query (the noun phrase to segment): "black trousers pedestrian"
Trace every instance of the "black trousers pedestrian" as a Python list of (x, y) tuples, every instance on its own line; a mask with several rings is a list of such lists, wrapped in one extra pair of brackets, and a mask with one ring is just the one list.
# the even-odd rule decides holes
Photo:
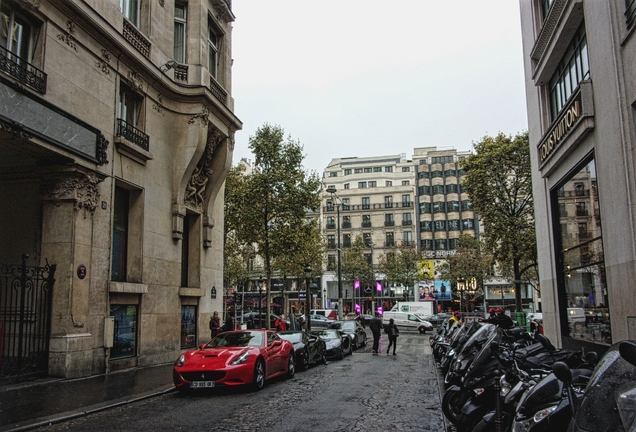
[(373, 348), (372, 350), (376, 353), (378, 352), (379, 348), (379, 342), (381, 334), (380, 330), (374, 331), (372, 329), (373, 341)]
[(388, 354), (391, 348), (392, 346), (393, 348), (393, 354), (396, 354), (397, 338), (397, 336), (389, 336), (389, 344), (387, 348), (387, 354)]

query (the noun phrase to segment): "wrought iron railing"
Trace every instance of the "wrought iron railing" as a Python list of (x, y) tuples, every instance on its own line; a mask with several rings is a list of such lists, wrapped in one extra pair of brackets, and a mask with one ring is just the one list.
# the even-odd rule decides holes
[(117, 136), (122, 137), (135, 144), (147, 151), (149, 151), (149, 136), (144, 133), (126, 122), (125, 120), (121, 119), (117, 119), (118, 124), (117, 131)]
[(25, 60), (2, 47), (0, 47), (0, 70), (16, 79), (21, 83), (33, 89), (42, 94), (46, 94), (47, 79), (47, 75), (42, 71), (29, 63)]

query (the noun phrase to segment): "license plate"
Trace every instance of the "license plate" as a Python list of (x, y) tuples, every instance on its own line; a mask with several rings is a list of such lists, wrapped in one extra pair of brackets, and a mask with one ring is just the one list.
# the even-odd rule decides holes
[(194, 381), (190, 383), (190, 387), (193, 388), (204, 388), (215, 387), (215, 382), (213, 381)]

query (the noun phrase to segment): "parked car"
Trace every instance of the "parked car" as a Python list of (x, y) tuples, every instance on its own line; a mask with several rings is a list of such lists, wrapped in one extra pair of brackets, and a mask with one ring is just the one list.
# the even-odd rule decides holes
[(324, 340), (326, 345), (326, 357), (329, 359), (343, 359), (344, 356), (352, 354), (352, 345), (351, 338), (338, 330), (332, 329), (322, 329), (320, 330), (312, 331), (311, 334), (318, 336)]
[(293, 377), (295, 372), (294, 345), (290, 342), (283, 339), (277, 334), (270, 330), (250, 330), (248, 331), (233, 331), (221, 333), (209, 342), (196, 349), (186, 351), (179, 356), (173, 367), (173, 381), (178, 391), (185, 392), (192, 389), (209, 388), (220, 386), (230, 386), (251, 385), (257, 390), (262, 389), (267, 379), (282, 375)]
[(332, 323), (327, 327), (330, 329), (334, 329), (339, 330), (343, 333), (350, 337), (352, 344), (352, 349), (355, 350), (359, 347), (366, 345), (367, 337), (365, 329), (363, 328), (361, 324), (354, 320), (350, 320), (348, 321), (336, 321)]
[(322, 363), (326, 363), (326, 342), (319, 336), (302, 331), (284, 331), (277, 333), (281, 338), (290, 341), (294, 346), (295, 363), (300, 369), (305, 370), (309, 368), (310, 364)]
[(404, 312), (385, 312), (383, 318), (385, 324), (387, 324), (389, 319), (393, 319), (395, 324), (400, 329), (404, 329), (417, 330), (420, 334), (424, 334), (427, 331), (433, 331), (433, 325), (428, 321), (422, 319), (416, 315), (412, 313)]
[[(259, 312), (254, 311), (243, 314), (243, 322), (248, 324), (248, 329), (251, 322), (255, 328), (266, 328), (266, 313), (261, 313), (260, 316), (261, 318), (259, 322)], [(270, 314), (270, 329), (274, 329), (275, 327), (274, 323), (279, 317), (275, 314)], [(289, 329), (291, 325), (289, 319), (285, 319), (287, 329)], [(240, 322), (240, 316), (239, 318)]]
[(434, 327), (438, 327), (446, 322), (453, 315), (449, 313), (439, 313), (434, 315), (422, 316), (421, 318), (426, 321), (430, 322)]
[[(310, 315), (311, 324), (311, 328), (327, 328), (331, 323), (335, 322), (335, 321), (326, 317), (322, 315), (316, 315), (318, 314), (314, 315)], [(305, 317), (303, 314), (302, 316), (301, 316), (305, 321)]]

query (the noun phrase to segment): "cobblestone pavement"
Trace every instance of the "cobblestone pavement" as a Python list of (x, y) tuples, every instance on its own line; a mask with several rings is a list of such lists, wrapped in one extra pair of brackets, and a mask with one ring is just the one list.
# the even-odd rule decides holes
[[(171, 393), (40, 429), (48, 431), (161, 430), (254, 431), (304, 431), (309, 430), (332, 431), (445, 431), (445, 425), (440, 406), (440, 389), (437, 372), (428, 341), (429, 336), (403, 332), (398, 339), (397, 355), (371, 355), (370, 345), (341, 360), (330, 361), (327, 366), (319, 365), (298, 373), (290, 380), (281, 379), (269, 382), (264, 390), (257, 392), (217, 389), (184, 396)], [(379, 348), (385, 351), (387, 342), (384, 334)]]

